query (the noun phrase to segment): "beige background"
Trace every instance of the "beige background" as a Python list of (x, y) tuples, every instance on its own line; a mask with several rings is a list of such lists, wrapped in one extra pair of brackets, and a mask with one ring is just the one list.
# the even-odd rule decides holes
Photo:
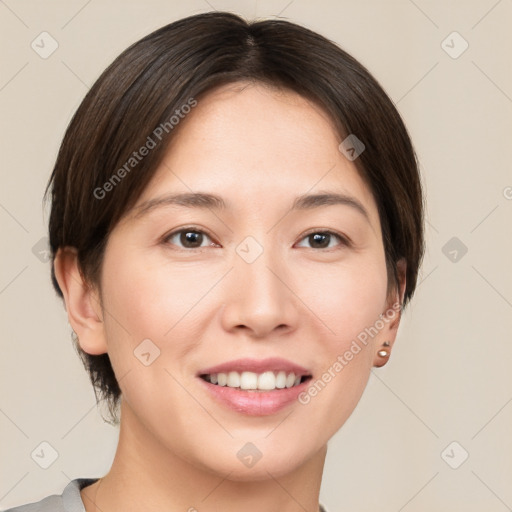
[[(87, 375), (72, 347), (66, 313), (50, 285), (49, 262), (41, 262), (32, 250), (46, 234), (47, 211), (43, 216), (41, 200), (64, 130), (88, 88), (111, 61), (132, 42), (175, 19), (214, 8), (232, 10), (248, 17), (280, 16), (305, 25), (334, 40), (368, 67), (393, 99), (408, 126), (419, 157), (427, 201), (427, 251), (415, 297), (405, 314), (390, 363), (372, 373), (366, 392), (351, 418), (330, 442), (320, 500), (332, 511), (512, 511), (512, 272), (512, 178), (510, 155), (512, 128), (511, 37), (512, 1), (504, 0), (289, 1), (107, 1), (91, 0), (42, 1), (0, 0), (1, 65), (0, 94), (2, 159), (1, 164), (0, 218), (3, 245), (0, 284), (2, 335), (0, 418), (0, 507), (4, 509), (61, 491), (71, 478), (103, 475), (111, 466), (118, 430), (102, 422)], [(49, 58), (43, 60), (30, 46), (42, 31), (48, 31), (60, 46)], [(44, 440), (58, 452), (58, 459), (47, 469), (42, 469), (30, 455)], [(452, 237), (468, 251), (455, 262), (449, 252)], [(463, 48), (463, 40), (450, 35), (456, 30), (470, 46), (457, 58), (450, 57)], [(457, 470), (451, 467), (461, 462), (465, 450), (470, 456)], [(443, 452), (454, 441), (460, 444)]]

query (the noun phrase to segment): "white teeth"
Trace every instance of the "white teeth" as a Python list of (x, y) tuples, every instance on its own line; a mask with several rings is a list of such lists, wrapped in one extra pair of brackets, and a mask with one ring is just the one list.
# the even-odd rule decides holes
[(227, 375), (224, 373), (220, 373), (216, 375), (218, 380), (217, 384), (220, 386), (225, 386), (227, 383)]
[(220, 386), (225, 386), (233, 388), (239, 388), (245, 390), (270, 390), (288, 388), (299, 385), (301, 381), (301, 376), (296, 376), (294, 372), (288, 374), (282, 370), (276, 373), (271, 371), (267, 371), (260, 374), (246, 371), (240, 373), (233, 371), (227, 373), (210, 374), (205, 377), (207, 381)]
[(295, 375), (296, 374), (292, 373), (288, 375), (286, 381), (286, 387), (288, 388), (292, 387), (295, 381)]
[(240, 387), (240, 375), (236, 372), (233, 371), (228, 373), (227, 378), (227, 384), (225, 384), (229, 387)]
[(273, 372), (268, 371), (259, 375), (257, 384), (257, 388), (263, 390), (272, 390), (276, 388), (276, 378)]
[(240, 383), (239, 388), (246, 390), (254, 389), (258, 389), (258, 374), (251, 372), (242, 372), (240, 376)]
[(282, 389), (286, 387), (286, 374), (284, 371), (280, 371), (277, 375), (275, 383), (276, 388)]

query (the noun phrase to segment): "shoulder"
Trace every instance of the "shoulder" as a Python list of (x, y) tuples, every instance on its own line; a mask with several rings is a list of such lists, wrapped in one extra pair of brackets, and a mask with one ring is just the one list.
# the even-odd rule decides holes
[(61, 495), (52, 495), (46, 497), (39, 501), (17, 506), (13, 508), (7, 509), (5, 512), (65, 512), (65, 509), (63, 508), (62, 499)]
[(81, 489), (97, 481), (97, 478), (78, 478), (69, 482), (61, 494), (54, 494), (46, 497), (38, 501), (21, 505), (6, 510), (3, 512), (86, 512), (80, 494)]

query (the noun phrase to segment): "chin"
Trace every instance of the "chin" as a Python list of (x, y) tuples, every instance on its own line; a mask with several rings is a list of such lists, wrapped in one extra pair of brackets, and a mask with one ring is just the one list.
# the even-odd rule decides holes
[[(232, 452), (233, 456), (224, 452), (215, 457), (210, 461), (203, 461), (207, 470), (223, 477), (231, 481), (247, 482), (268, 480), (270, 478), (280, 478), (298, 469), (308, 458), (304, 453), (302, 457), (298, 452), (297, 447), (303, 445), (297, 440), (298, 446), (293, 446), (287, 451), (278, 446), (259, 449), (259, 453), (251, 445), (241, 444), (242, 449), (238, 448)], [(253, 445), (259, 447), (257, 440)]]

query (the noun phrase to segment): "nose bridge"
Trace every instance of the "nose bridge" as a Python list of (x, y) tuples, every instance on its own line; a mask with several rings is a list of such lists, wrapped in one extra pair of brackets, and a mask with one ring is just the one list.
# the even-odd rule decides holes
[(233, 264), (232, 287), (228, 301), (227, 314), (228, 329), (242, 325), (252, 330), (256, 335), (262, 335), (269, 332), (280, 325), (291, 326), (296, 322), (296, 313), (293, 298), (293, 294), (285, 284), (287, 280), (284, 263), (278, 247), (271, 247), (267, 237), (267, 242), (260, 242), (254, 237), (248, 236), (236, 247)]
[(265, 296), (282, 293), (282, 282), (274, 275), (281, 265), (279, 252), (276, 247), (272, 247), (267, 242), (264, 247), (252, 237), (246, 237), (248, 238), (237, 247), (237, 256), (235, 266), (235, 270), (247, 287), (244, 295), (248, 296), (252, 295), (252, 290), (256, 296), (261, 293)]
[(278, 248), (272, 245), (269, 241), (270, 237), (265, 238), (265, 240), (259, 241), (254, 236), (247, 236), (236, 248), (237, 257), (235, 260), (235, 271), (246, 286), (244, 295), (256, 297), (262, 293), (262, 298), (281, 293), (282, 284), (270, 269), (274, 270), (280, 267), (279, 260), (280, 256)]

